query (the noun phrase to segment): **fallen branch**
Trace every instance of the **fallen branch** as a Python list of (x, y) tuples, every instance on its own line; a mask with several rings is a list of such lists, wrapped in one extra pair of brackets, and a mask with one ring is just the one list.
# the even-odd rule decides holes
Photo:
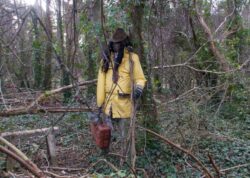
[(29, 134), (43, 133), (47, 132), (51, 129), (55, 130), (55, 131), (59, 130), (59, 127), (55, 127), (51, 128), (46, 128), (31, 130), (20, 131), (12, 132), (5, 132), (0, 134), (1, 137), (14, 136), (31, 135)]
[(72, 171), (86, 171), (86, 169), (84, 168), (74, 168), (60, 167), (40, 167), (43, 169), (48, 169), (57, 170)]
[(8, 141), (4, 138), (0, 136), (0, 142), (4, 144), (10, 148), (14, 153), (15, 154), (23, 160), (29, 165), (34, 168), (37, 172), (42, 172), (37, 166), (37, 165), (32, 162), (25, 154), (14, 145)]
[[(42, 112), (49, 112), (49, 108), (48, 107), (46, 111), (45, 108), (38, 108), (37, 105), (44, 99), (48, 98), (48, 97), (64, 91), (67, 90), (71, 89), (75, 86), (73, 85), (69, 85), (67, 86), (66, 86), (59, 88), (53, 90), (47, 91), (44, 93), (43, 93), (34, 101), (26, 107), (21, 107), (14, 109), (9, 110), (5, 110), (1, 112), (0, 113), (0, 117), (6, 117), (18, 115), (27, 114), (36, 114)], [(96, 83), (96, 80), (92, 80), (88, 81), (85, 81), (79, 82), (79, 86), (88, 85), (90, 85)], [(89, 109), (85, 109), (88, 111), (89, 111)], [(50, 111), (53, 112), (53, 111), (54, 110)], [(57, 111), (60, 112), (62, 111)], [(66, 112), (68, 112), (67, 110)]]
[(34, 108), (27, 111), (27, 110), (22, 109), (18, 110), (16, 109), (0, 112), (0, 117), (6, 117), (19, 115), (30, 114), (48, 113), (57, 113), (74, 112), (89, 112), (94, 110), (87, 108), (65, 108), (63, 107), (59, 108), (47, 107), (45, 108)]
[(10, 151), (2, 146), (0, 146), (0, 152), (7, 154), (9, 156), (15, 160), (20, 163), (20, 165), (27, 169), (28, 170), (34, 175), (37, 177), (42, 178), (46, 178), (46, 177), (40, 169), (34, 167), (20, 157), (16, 154)]
[[(27, 110), (34, 107), (36, 105), (42, 100), (43, 100), (43, 99), (56, 94), (62, 92), (66, 90), (72, 89), (74, 86), (75, 88), (75, 86), (71, 84), (72, 85), (69, 85), (59, 88), (53, 90), (47, 91), (39, 96), (36, 100), (31, 103), (27, 108)], [(79, 82), (78, 86), (88, 85), (96, 83), (96, 80), (91, 80), (89, 81), (85, 81)]]
[(201, 168), (206, 176), (210, 178), (213, 178), (212, 174), (211, 174), (201, 161), (189, 151), (181, 147), (181, 146), (174, 143), (168, 139), (149, 129), (139, 126), (137, 126), (138, 128), (146, 131), (163, 140), (168, 144), (175, 148), (176, 148), (181, 151), (183, 152), (192, 158)]

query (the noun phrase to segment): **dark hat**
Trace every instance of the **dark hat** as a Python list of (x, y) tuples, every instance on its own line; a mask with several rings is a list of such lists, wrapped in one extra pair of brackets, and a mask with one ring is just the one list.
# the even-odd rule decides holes
[(112, 37), (111, 41), (115, 43), (118, 42), (120, 42), (126, 39), (128, 36), (122, 28), (117, 28)]

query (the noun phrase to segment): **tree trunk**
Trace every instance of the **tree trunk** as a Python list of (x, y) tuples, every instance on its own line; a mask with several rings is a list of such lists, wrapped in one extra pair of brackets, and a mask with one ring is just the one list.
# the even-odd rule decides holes
[(4, 92), (5, 87), (4, 86), (4, 73), (3, 68), (4, 70), (3, 63), (4, 65), (3, 59), (4, 61), (3, 57), (4, 55), (3, 54), (2, 45), (0, 41), (0, 91)]
[[(63, 58), (63, 63), (68, 67), (71, 72), (73, 71), (72, 68), (73, 65), (71, 60), (73, 55), (73, 51), (72, 53), (74, 43), (73, 42), (74, 35), (73, 28), (73, 21), (72, 16), (74, 5), (73, 3), (73, 6), (66, 2), (64, 2), (65, 16), (64, 20), (66, 37), (66, 45), (65, 58)], [(65, 86), (70, 84), (70, 78), (69, 74), (65, 71), (63, 71), (62, 74), (62, 86)], [(64, 92), (64, 102), (68, 102), (68, 101), (71, 96), (71, 92), (70, 90)], [(75, 3), (75, 1), (72, 2)]]
[(33, 43), (32, 49), (33, 49), (34, 73), (34, 87), (38, 89), (40, 86), (41, 88), (42, 80), (42, 69), (41, 58), (41, 54), (40, 50), (41, 50), (40, 35), (38, 27), (38, 20), (36, 16), (32, 14), (32, 19), (34, 32)]
[[(57, 35), (58, 45), (60, 49), (59, 54), (61, 58), (61, 59), (65, 64), (65, 59), (64, 54), (65, 56), (64, 42), (64, 38), (63, 36), (64, 32), (62, 24), (62, 5), (61, 0), (57, 0)], [(70, 84), (69, 75), (64, 69), (62, 72), (62, 80), (61, 85), (63, 86), (68, 85)], [(66, 91), (63, 93), (64, 97), (64, 100), (66, 103), (69, 99), (71, 95), (71, 93), (70, 91)]]
[(50, 41), (52, 41), (52, 29), (51, 15), (50, 8), (51, 0), (47, 0), (46, 7), (46, 24), (45, 22), (47, 33), (48, 31), (48, 38), (51, 39), (51, 40), (48, 40), (46, 45), (45, 58), (44, 72), (43, 87), (44, 90), (48, 90), (51, 89), (52, 85), (52, 78), (51, 69), (52, 63), (51, 65), (52, 59), (52, 45)]
[(144, 116), (144, 121), (145, 127), (155, 130), (157, 126), (158, 121), (157, 120), (157, 112), (156, 105), (153, 99), (153, 94), (152, 83), (150, 73), (150, 66), (148, 66), (148, 63), (144, 53), (143, 41), (142, 34), (142, 24), (143, 18), (144, 12), (143, 14), (144, 8), (144, 2), (146, 1), (142, 1), (139, 5), (133, 5), (133, 7), (131, 7), (131, 9), (130, 13), (137, 14), (137, 16), (135, 19), (133, 15), (131, 15), (131, 20), (133, 27), (132, 31), (134, 44), (135, 50), (136, 51), (138, 51), (138, 53), (144, 72), (147, 77), (147, 87), (145, 87), (143, 97), (142, 99), (143, 111), (145, 111)]
[[(96, 51), (98, 46), (96, 46), (96, 39), (93, 37), (97, 34), (93, 34), (93, 32), (91, 31), (86, 33), (86, 43), (89, 44), (87, 47), (85, 52), (87, 57), (88, 63), (87, 62), (88, 67), (86, 72), (87, 78), (87, 80), (93, 80), (96, 76), (96, 74), (92, 71), (95, 71), (96, 67), (96, 64), (94, 56), (95, 52)], [(93, 27), (96, 28), (100, 27), (101, 23), (101, 0), (97, 0), (93, 1), (89, 1), (87, 2), (89, 7), (90, 7), (88, 13), (88, 18), (91, 23), (94, 24)], [(88, 97), (93, 97), (95, 94), (96, 90), (95, 86), (92, 86), (87, 89)]]
[[(144, 2), (146, 1), (142, 1), (139, 5), (135, 5), (131, 11), (130, 13), (137, 14), (136, 16), (131, 15), (131, 18), (133, 27), (132, 31), (133, 37), (132, 41), (136, 43), (134, 43), (135, 51), (138, 51), (138, 53), (144, 72), (147, 77), (147, 87), (145, 87), (143, 100), (143, 104), (144, 106), (149, 108), (142, 109), (146, 112), (144, 116), (145, 116), (145, 124), (149, 126), (156, 125), (152, 123), (157, 123), (157, 112), (155, 103), (153, 99), (152, 86), (151, 76), (149, 76), (150, 72), (150, 66), (148, 66), (147, 60), (145, 56), (144, 51), (142, 33), (142, 24), (143, 18)], [(147, 121), (146, 117), (147, 118), (149, 119)]]

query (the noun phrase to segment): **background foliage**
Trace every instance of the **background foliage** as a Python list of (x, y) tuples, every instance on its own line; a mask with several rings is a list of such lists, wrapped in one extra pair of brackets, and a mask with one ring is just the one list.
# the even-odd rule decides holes
[[(161, 1), (149, 0), (110, 0), (106, 1), (94, 0), (80, 1), (38, 0), (32, 5), (28, 5), (23, 1), (1, 0), (0, 5), (0, 91), (1, 97), (0, 112), (26, 106), (42, 92), (71, 84), (77, 85), (71, 90), (54, 96), (38, 104), (41, 108), (54, 107), (88, 107), (95, 108), (95, 86), (81, 87), (77, 86), (78, 81), (95, 79), (102, 54), (114, 30), (118, 27), (124, 28), (130, 36), (134, 45), (135, 52), (139, 54), (142, 65), (148, 81), (139, 110), (137, 124), (154, 130), (195, 154), (212, 172), (215, 172), (206, 154), (211, 154), (217, 166), (222, 169), (240, 165), (244, 166), (223, 172), (222, 177), (248, 177), (250, 171), (249, 167), (250, 157), (250, 79), (249, 47), (250, 43), (250, 9), (249, 0), (192, 1), (188, 0)], [(91, 141), (89, 130), (89, 122), (85, 113), (67, 113), (60, 119), (60, 114), (44, 113), (33, 115), (29, 114), (12, 117), (0, 117), (0, 132), (14, 131), (49, 127), (56, 124), (62, 128), (57, 136), (58, 151), (60, 166), (71, 166), (87, 168), (100, 159), (104, 158), (117, 166), (117, 158), (103, 156)], [(163, 143), (157, 138), (153, 137), (138, 129), (137, 134), (137, 167), (145, 170), (149, 177), (202, 177), (202, 173), (189, 157)], [(47, 166), (46, 156), (40, 156), (47, 152), (44, 146), (44, 136), (35, 136), (30, 139), (22, 138), (16, 140), (15, 144), (32, 158), (39, 166)], [(133, 176), (129, 166), (119, 167), (120, 171), (116, 173), (106, 165), (92, 167), (89, 171), (93, 177), (101, 177), (105, 175), (124, 177)], [(5, 156), (1, 153), (0, 158), (1, 171), (5, 169)], [(211, 37), (201, 22), (202, 17), (211, 33)], [(230, 67), (224, 71), (220, 58)], [(142, 171), (138, 171), (138, 176), (145, 177)], [(212, 42), (217, 50), (216, 54), (212, 47)], [(78, 97), (82, 102), (76, 102)]]

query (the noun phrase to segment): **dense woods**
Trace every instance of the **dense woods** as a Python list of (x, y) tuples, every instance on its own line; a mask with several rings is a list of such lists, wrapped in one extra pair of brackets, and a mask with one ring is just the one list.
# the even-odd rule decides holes
[[(250, 20), (250, 0), (121, 0), (32, 0), (0, 0), (0, 177), (81, 177), (244, 177), (250, 176)], [(138, 54), (147, 82), (138, 109), (135, 126), (135, 143), (136, 157), (132, 157), (135, 162), (128, 160), (122, 166), (118, 164), (120, 158), (115, 149), (105, 154), (96, 146), (90, 132), (90, 113), (97, 112), (96, 99), (96, 80), (101, 61), (113, 32), (119, 26), (129, 34), (134, 50)]]

